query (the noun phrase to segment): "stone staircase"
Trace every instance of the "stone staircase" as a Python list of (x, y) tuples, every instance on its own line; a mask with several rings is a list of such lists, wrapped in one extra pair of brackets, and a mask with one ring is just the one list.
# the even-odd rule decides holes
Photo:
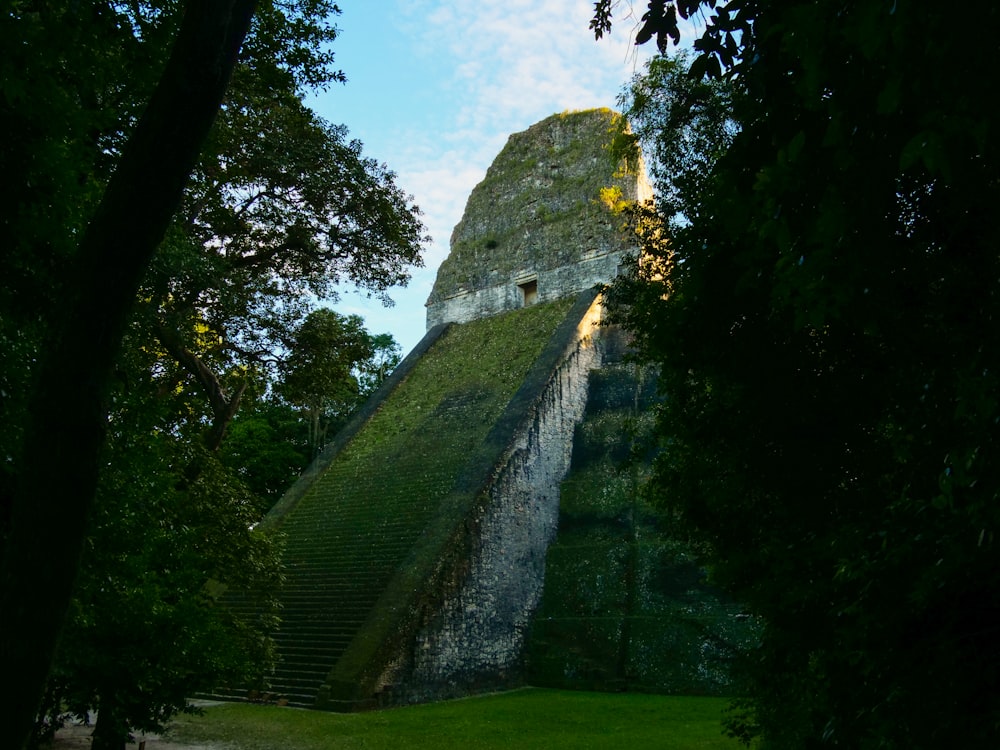
[[(284, 584), (281, 596), (281, 625), (273, 635), (279, 656), (267, 698), (294, 706), (346, 710), (377, 706), (379, 698), (363, 697), (374, 672), (370, 662), (384, 657), (383, 641), (402, 637), (402, 623), (439, 557), (449, 529), (463, 523), (454, 503), (456, 487), (467, 481), (471, 466), (479, 466), (485, 480), (501, 449), (487, 440), (544, 348), (571, 310), (574, 300), (566, 300), (453, 326), (415, 353), (338, 441), (271, 512), (264, 523), (284, 535)], [(225, 697), (247, 699), (246, 693), (217, 691)], [(230, 606), (242, 606), (236, 596)]]
[[(355, 483), (352, 473), (337, 466), (322, 483), (322, 487), (287, 519), (282, 528), (287, 537), (283, 558), (286, 580), (282, 594), (281, 625), (274, 635), (280, 657), (279, 665), (271, 679), (272, 692), (286, 697), (290, 705), (311, 707), (331, 670), (367, 620), (380, 595), (426, 525), (433, 509), (433, 478), (395, 492), (383, 492), (371, 475)], [(390, 471), (407, 471), (397, 463)]]

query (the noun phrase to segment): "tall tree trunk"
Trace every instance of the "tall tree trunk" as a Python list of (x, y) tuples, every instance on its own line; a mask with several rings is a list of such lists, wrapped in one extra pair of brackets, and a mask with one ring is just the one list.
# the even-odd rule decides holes
[(319, 452), (320, 434), (320, 428), (321, 410), (317, 407), (312, 407), (310, 415), (310, 441), (311, 459), (314, 460), (317, 458)]
[(0, 564), (0, 722), (7, 747), (22, 748), (30, 736), (72, 590), (98, 475), (99, 452), (105, 435), (107, 386), (138, 285), (180, 201), (182, 190), (220, 105), (257, 0), (189, 0), (171, 58), (81, 241), (76, 263), (67, 269), (69, 290), (40, 367), (15, 490), (10, 533)]
[(126, 750), (130, 728), (126, 726), (111, 705), (102, 705), (98, 713), (94, 731), (92, 735), (92, 741), (91, 750)]

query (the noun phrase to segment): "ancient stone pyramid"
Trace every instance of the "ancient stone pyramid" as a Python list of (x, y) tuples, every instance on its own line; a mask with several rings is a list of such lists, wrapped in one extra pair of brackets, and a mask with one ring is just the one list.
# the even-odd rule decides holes
[[(554, 684), (571, 684), (580, 664), (574, 633), (588, 639), (587, 618), (545, 595), (546, 627), (531, 629), (543, 595), (547, 550), (555, 538), (560, 515), (560, 487), (570, 467), (576, 429), (587, 411), (590, 376), (607, 359), (618, 360), (623, 343), (600, 328), (601, 307), (593, 286), (614, 277), (628, 248), (613, 213), (600, 201), (601, 189), (614, 184), (626, 200), (644, 197), (648, 188), (636, 175), (618, 175), (605, 147), (615, 116), (609, 109), (555, 115), (512, 137), (470, 197), (428, 302), (428, 334), (264, 521), (286, 535), (282, 624), (275, 636), (281, 661), (272, 681), (272, 693), (293, 705), (338, 710), (352, 710), (456, 696), (523, 683), (530, 677)], [(603, 630), (617, 653), (632, 649), (633, 637), (623, 637), (621, 624), (661, 614), (631, 606), (613, 614), (618, 625)], [(604, 576), (594, 565), (587, 575), (572, 566), (555, 569), (579, 579), (561, 592), (562, 599), (586, 598), (586, 575)], [(631, 662), (624, 656), (587, 674), (602, 673), (603, 687), (617, 687)], [(639, 579), (634, 573), (620, 584), (633, 592)], [(602, 687), (592, 679), (577, 686)]]
[(443, 322), (463, 322), (519, 308), (525, 304), (560, 299), (609, 281), (616, 276), (626, 247), (620, 227), (621, 222), (601, 199), (603, 189), (617, 189), (621, 200), (632, 201), (652, 197), (645, 174), (617, 174), (608, 146), (617, 115), (606, 109), (554, 115), (524, 131), (513, 134), (488, 170), (485, 179), (472, 190), (463, 217), (452, 233), (450, 254), (440, 267), (427, 306), (428, 328)]

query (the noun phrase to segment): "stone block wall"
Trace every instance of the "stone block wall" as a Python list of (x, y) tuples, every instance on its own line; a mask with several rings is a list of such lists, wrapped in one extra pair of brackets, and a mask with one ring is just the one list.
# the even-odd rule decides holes
[(441, 265), (427, 305), (427, 329), (446, 322), (463, 322), (524, 306), (523, 284), (537, 283), (538, 303), (573, 295), (615, 278), (624, 253), (634, 252), (621, 229), (621, 221), (601, 192), (613, 188), (623, 200), (642, 200), (652, 195), (643, 170), (625, 174), (614, 161), (608, 147), (614, 130), (622, 123), (619, 115), (606, 109), (556, 114), (520, 133), (514, 133), (469, 198), (461, 221), (452, 233), (450, 254)]
[(536, 291), (535, 304), (542, 303), (574, 295), (579, 292), (610, 281), (616, 277), (626, 251), (620, 249), (616, 251), (581, 259), (573, 264), (549, 269), (528, 270), (522, 269), (507, 280), (484, 288), (463, 290), (428, 307), (427, 314), (428, 330), (447, 322), (462, 323), (506, 311), (517, 309), (526, 305), (524, 286), (531, 285)]
[(406, 674), (394, 678), (409, 700), (462, 696), (481, 690), (524, 684), (523, 657), (528, 632), (542, 593), (546, 551), (557, 530), (560, 485), (570, 465), (574, 429), (586, 408), (589, 371), (600, 365), (600, 349), (596, 341), (599, 306), (596, 302), (581, 323), (563, 358), (531, 412), (513, 436), (504, 461), (479, 506), (468, 520), (470, 537), (465, 563), (440, 607), (430, 617), (415, 639)]
[(729, 665), (735, 654), (753, 643), (756, 625), (740, 606), (709, 586), (692, 550), (671, 531), (669, 517), (648, 505), (639, 490), (650, 469), (652, 406), (657, 395), (652, 374), (625, 363), (608, 363), (592, 375), (587, 413), (576, 431), (572, 469), (561, 487), (559, 532), (548, 552), (544, 593), (533, 625), (528, 652), (528, 678), (532, 685), (591, 690), (659, 692), (681, 694), (729, 694), (733, 688)]

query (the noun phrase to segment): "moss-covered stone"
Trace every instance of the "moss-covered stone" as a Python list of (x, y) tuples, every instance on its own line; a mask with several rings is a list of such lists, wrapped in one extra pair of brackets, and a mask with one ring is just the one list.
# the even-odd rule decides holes
[[(452, 298), (473, 292), (489, 298), (475, 301), (473, 316), (486, 309), (495, 312), (517, 306), (517, 295), (497, 290), (530, 276), (538, 277), (540, 299), (545, 300), (577, 292), (609, 277), (595, 278), (582, 262), (605, 256), (615, 258), (629, 249), (620, 229), (620, 220), (601, 199), (602, 189), (616, 187), (624, 198), (633, 200), (649, 191), (644, 177), (620, 173), (607, 147), (619, 116), (606, 108), (554, 115), (520, 133), (513, 134), (490, 167), (483, 181), (472, 190), (464, 213), (451, 238), (451, 252), (441, 266), (428, 302), (430, 322), (437, 322), (437, 307)], [(598, 273), (614, 275), (616, 264), (613, 260)], [(442, 320), (464, 318), (442, 313)], [(566, 269), (564, 273), (553, 274), (554, 269)]]
[[(361, 627), (379, 619), (374, 609), (382, 594), (413, 550), (416, 542), (444, 512), (441, 504), (453, 494), (459, 476), (485, 449), (486, 440), (554, 332), (570, 311), (572, 299), (450, 327), (431, 347), (303, 493), (279, 524), (287, 539), (284, 556), (286, 583), (283, 599), (283, 625), (276, 637), (283, 663), (275, 677), (276, 688), (295, 691), (293, 701), (309, 705), (335, 663), (358, 638), (387, 636)], [(373, 654), (378, 643), (360, 651)]]
[(734, 604), (707, 585), (704, 572), (683, 540), (672, 535), (667, 518), (644, 502), (639, 489), (649, 470), (649, 456), (635, 448), (649, 446), (655, 390), (651, 373), (620, 363), (592, 373), (587, 415), (576, 431), (572, 470), (561, 486), (559, 533), (547, 554), (545, 590), (529, 643), (529, 677), (534, 685), (568, 688), (723, 695), (731, 690), (730, 661), (735, 651), (753, 642), (753, 622)]

